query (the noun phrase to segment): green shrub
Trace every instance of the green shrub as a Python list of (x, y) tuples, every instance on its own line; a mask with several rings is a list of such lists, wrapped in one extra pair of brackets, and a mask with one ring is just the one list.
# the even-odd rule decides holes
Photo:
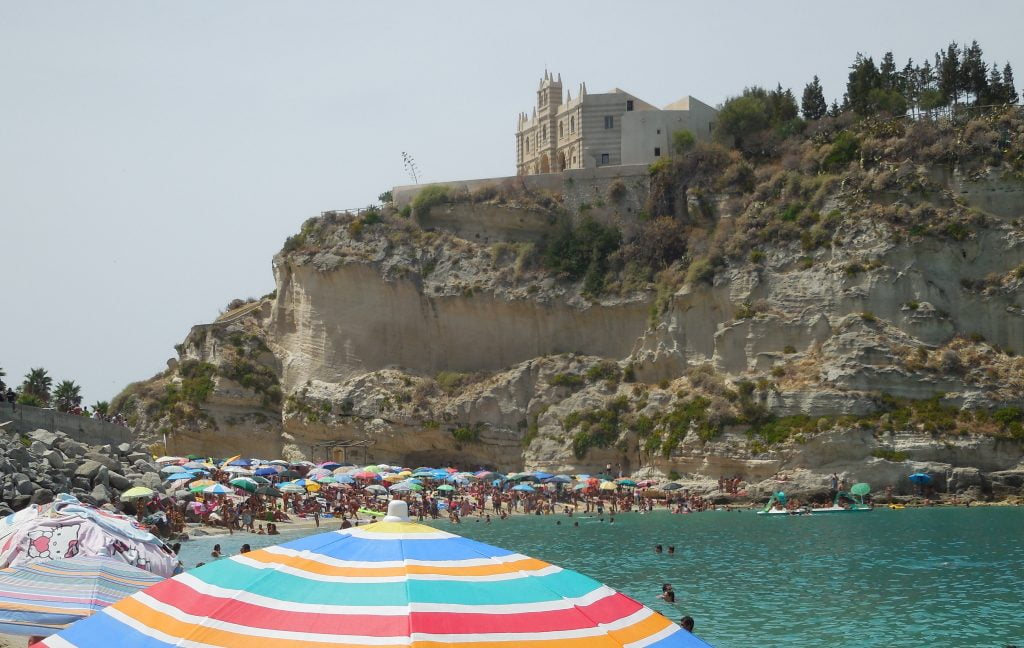
[(786, 345), (782, 351), (786, 354), (793, 354), (797, 353), (797, 349), (792, 345)]
[(622, 241), (618, 228), (603, 225), (592, 218), (586, 216), (576, 228), (567, 222), (553, 235), (545, 238), (540, 245), (542, 262), (548, 269), (565, 275), (572, 280), (586, 279), (585, 291), (591, 294), (599, 294), (603, 288), (604, 276), (607, 270), (608, 257), (619, 249)]
[(707, 259), (702, 258), (695, 261), (688, 267), (686, 278), (686, 283), (693, 285), (698, 283), (702, 283), (710, 285), (713, 283), (715, 272), (712, 263)]
[(467, 374), (453, 371), (440, 371), (436, 377), (436, 381), (444, 393), (451, 394), (455, 392), (465, 385), (468, 381), (469, 376)]
[(674, 154), (681, 155), (694, 148), (696, 144), (696, 139), (693, 133), (685, 129), (672, 132), (672, 146)]
[(552, 376), (548, 381), (549, 385), (560, 387), (567, 387), (571, 389), (577, 389), (581, 387), (585, 384), (585, 380), (583, 376), (571, 373), (559, 373)]
[(873, 312), (869, 311), (864, 311), (860, 313), (861, 319), (866, 322), (872, 323), (876, 322), (878, 318), (874, 314)]
[(895, 462), (901, 462), (907, 460), (907, 453), (887, 448), (880, 448), (872, 451), (871, 454), (874, 457)]
[(826, 171), (832, 172), (841, 171), (852, 161), (858, 158), (860, 147), (860, 140), (853, 133), (844, 130), (838, 134), (833, 143), (831, 149), (823, 161), (822, 165)]
[(599, 380), (606, 380), (616, 382), (620, 380), (621, 374), (621, 370), (617, 363), (609, 361), (602, 361), (586, 369), (586, 379), (591, 382), (595, 382)]
[(451, 431), (453, 437), (460, 443), (474, 443), (479, 441), (480, 434), (485, 424), (479, 422), (475, 424), (457, 427)]
[(765, 253), (759, 250), (752, 250), (749, 255), (749, 259), (751, 263), (759, 264), (763, 262), (766, 257)]
[(410, 203), (412, 209), (418, 212), (428, 212), (432, 207), (448, 203), (450, 199), (450, 195), (448, 187), (443, 185), (429, 185), (421, 190)]
[(1006, 429), (1014, 423), (1024, 421), (1024, 413), (1019, 407), (1008, 406), (997, 409), (992, 415), (993, 419)]

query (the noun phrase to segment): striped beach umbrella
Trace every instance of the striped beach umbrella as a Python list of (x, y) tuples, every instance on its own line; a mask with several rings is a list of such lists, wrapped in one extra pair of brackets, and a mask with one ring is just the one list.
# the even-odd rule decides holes
[(112, 637), (120, 648), (186, 646), (289, 646), (315, 648), (330, 646), (380, 646), (524, 648), (571, 648), (708, 646), (704, 642), (640, 603), (588, 577), (545, 562), (408, 521), (405, 502), (391, 502), (388, 516), (378, 523), (320, 534), (210, 563), (135, 594), (49, 638), (40, 644), (52, 648), (109, 645)]
[(155, 583), (161, 582), (165, 578), (118, 560), (106, 557), (77, 557), (68, 559), (39, 562), (0, 570), (0, 632), (11, 634), (45, 636), (58, 632), (70, 624)]

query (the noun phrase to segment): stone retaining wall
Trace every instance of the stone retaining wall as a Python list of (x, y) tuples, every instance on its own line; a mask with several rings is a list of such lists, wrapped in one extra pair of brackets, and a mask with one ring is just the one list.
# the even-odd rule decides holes
[(96, 419), (59, 412), (51, 408), (39, 408), (4, 402), (0, 404), (0, 424), (9, 423), (1, 428), (7, 432), (27, 433), (40, 428), (52, 431), (60, 430), (76, 441), (92, 445), (118, 444), (132, 441), (132, 433), (128, 428)]

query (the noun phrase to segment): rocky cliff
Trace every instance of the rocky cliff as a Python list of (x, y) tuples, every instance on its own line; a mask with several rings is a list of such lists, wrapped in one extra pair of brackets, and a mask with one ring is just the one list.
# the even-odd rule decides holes
[(1024, 332), (1024, 124), (1013, 111), (960, 124), (904, 121), (854, 124), (839, 119), (781, 143), (768, 157), (755, 159), (709, 144), (652, 168), (648, 181), (627, 187), (616, 178), (586, 190), (530, 192), (512, 182), (467, 193), (430, 186), (409, 208), (328, 214), (309, 220), (274, 259), (275, 293), (191, 330), (165, 373), (130, 387), (114, 401), (148, 441), (171, 438), (169, 451), (349, 459), (418, 465), (450, 462), (565, 472), (596, 470), (610, 463), (629, 471), (687, 474), (696, 480), (737, 472), (753, 484), (785, 471), (812, 485), (833, 470), (880, 484), (900, 484), (913, 469), (932, 469), (952, 489), (1005, 493), (1019, 491), (1024, 437)]

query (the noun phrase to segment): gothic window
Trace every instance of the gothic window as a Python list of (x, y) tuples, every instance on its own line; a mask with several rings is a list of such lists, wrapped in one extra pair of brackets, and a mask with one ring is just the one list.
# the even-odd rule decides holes
[(564, 136), (564, 122), (560, 121), (559, 124), (559, 138), (565, 137)]
[(576, 133), (575, 132), (575, 116), (570, 117), (570, 134)]
[(547, 140), (548, 135), (547, 131), (547, 127), (545, 124), (542, 129), (542, 139)]

